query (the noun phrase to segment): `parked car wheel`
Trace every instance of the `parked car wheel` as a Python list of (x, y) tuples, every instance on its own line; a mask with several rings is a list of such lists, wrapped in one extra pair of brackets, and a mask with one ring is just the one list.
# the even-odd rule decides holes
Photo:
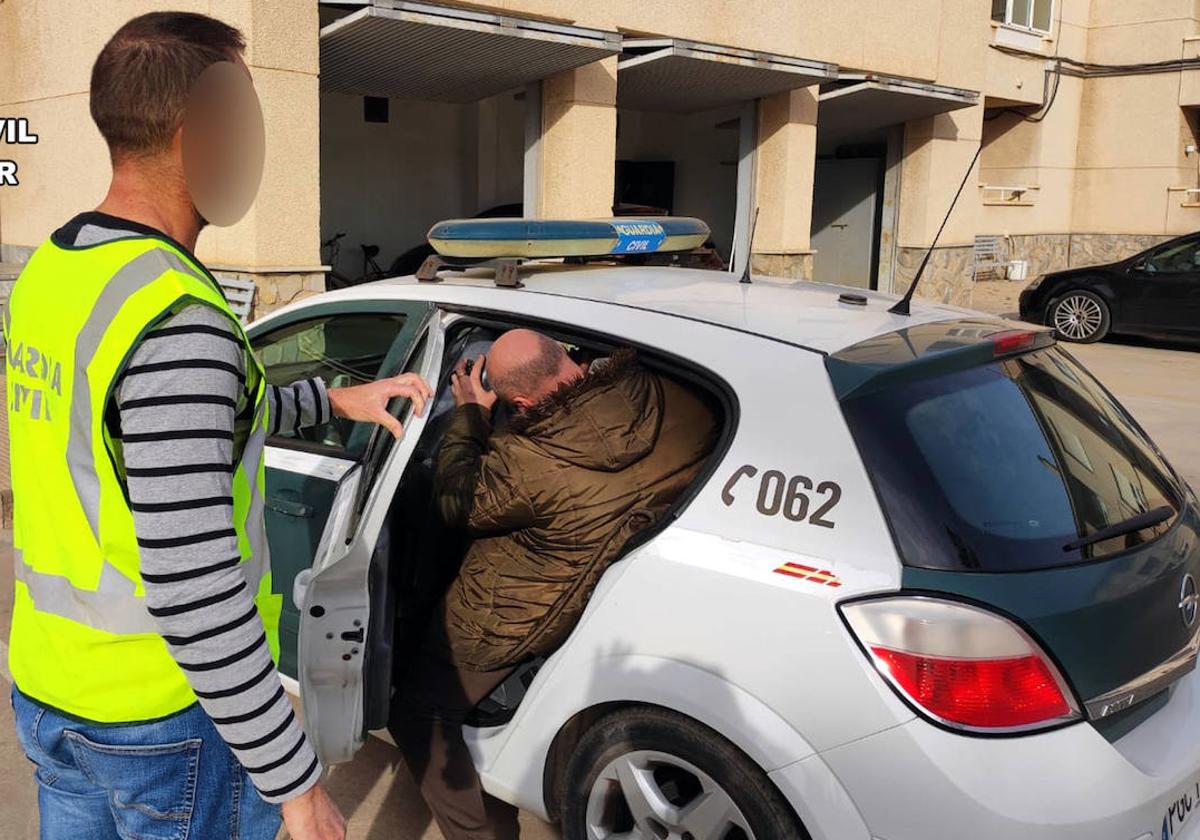
[(687, 840), (806, 840), (809, 836), (765, 773), (735, 747), (713, 731), (681, 715), (657, 708), (619, 711), (599, 720), (585, 733), (568, 764), (562, 813), (564, 840), (612, 840), (628, 838)]
[(1083, 343), (1092, 343), (1100, 340), (1108, 333), (1111, 322), (1110, 311), (1105, 301), (1094, 293), (1080, 290), (1073, 290), (1051, 304), (1049, 322), (1059, 336), (1068, 341)]

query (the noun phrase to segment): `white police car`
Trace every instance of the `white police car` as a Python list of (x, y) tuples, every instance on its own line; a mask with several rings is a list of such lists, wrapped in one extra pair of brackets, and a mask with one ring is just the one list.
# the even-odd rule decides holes
[[(1188, 838), (1200, 836), (1200, 676), (1196, 675), (1200, 516), (1196, 498), (1114, 398), (1045, 332), (946, 306), (917, 303), (909, 316), (891, 314), (888, 297), (813, 284), (739, 283), (727, 274), (668, 267), (604, 267), (527, 265), (516, 288), (497, 287), (493, 270), (442, 271), (440, 283), (402, 277), (310, 298), (255, 323), (251, 333), (274, 383), (317, 374), (336, 384), (411, 369), (443, 391), (453, 363), (513, 326), (531, 326), (594, 355), (632, 344), (645, 363), (691, 384), (722, 412), (723, 436), (708, 466), (665, 527), (609, 569), (569, 641), (545, 661), (528, 663), (479, 708), (466, 733), (487, 791), (561, 824), (567, 840), (618, 838), (698, 840), (1005, 838)], [(403, 441), (348, 423), (270, 441), (267, 512), (278, 590), (295, 592), (302, 609), (284, 615), (284, 667), (298, 672), (310, 732), (326, 761), (348, 761), (370, 730), (384, 727), (394, 671), (401, 680), (416, 604), (443, 584), (430, 560), (450, 539), (428, 508), (432, 458), (443, 414), (413, 417), (405, 404)]]

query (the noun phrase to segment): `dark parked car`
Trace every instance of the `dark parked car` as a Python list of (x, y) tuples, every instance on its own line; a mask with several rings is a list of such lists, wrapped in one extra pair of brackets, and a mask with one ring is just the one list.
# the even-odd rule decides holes
[(1068, 341), (1087, 343), (1098, 341), (1110, 332), (1169, 338), (1200, 338), (1200, 233), (1193, 233), (1157, 245), (1134, 256), (1118, 262), (1048, 273), (1035, 279), (1020, 295), (1020, 314), (1023, 319), (1054, 327), (1059, 337)]

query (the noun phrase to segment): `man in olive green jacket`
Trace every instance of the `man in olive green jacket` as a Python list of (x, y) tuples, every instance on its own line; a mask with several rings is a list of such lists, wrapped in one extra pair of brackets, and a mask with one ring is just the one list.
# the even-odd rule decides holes
[[(482, 840), (515, 835), (515, 811), (492, 805), (499, 822), (489, 821), (480, 784), (460, 731), (464, 716), (520, 663), (555, 650), (572, 631), (601, 575), (634, 534), (654, 525), (699, 473), (715, 442), (718, 427), (710, 409), (688, 389), (639, 365), (632, 350), (619, 351), (589, 371), (573, 362), (559, 343), (530, 330), (513, 330), (501, 336), (468, 374), (464, 364), (451, 376), (456, 406), (438, 457), (436, 496), (446, 523), (466, 529), (474, 540), (432, 624), (422, 660), (405, 676), (392, 730), (447, 840)], [(516, 412), (505, 431), (493, 435), (490, 412), (498, 397)], [(485, 364), (492, 391), (481, 382)]]

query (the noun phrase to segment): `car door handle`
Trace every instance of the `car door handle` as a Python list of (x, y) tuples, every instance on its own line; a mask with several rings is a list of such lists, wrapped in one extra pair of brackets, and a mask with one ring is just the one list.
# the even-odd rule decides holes
[(844, 229), (848, 227), (848, 223), (833, 223), (829, 225), (831, 228)]
[(314, 508), (310, 505), (296, 502), (276, 497), (268, 497), (266, 500), (266, 507), (281, 514), (301, 518), (311, 518), (314, 514)]
[(297, 610), (302, 612), (304, 608), (307, 589), (312, 579), (313, 573), (311, 568), (306, 568), (299, 571), (293, 579), (293, 590), (292, 597), (293, 603)]

